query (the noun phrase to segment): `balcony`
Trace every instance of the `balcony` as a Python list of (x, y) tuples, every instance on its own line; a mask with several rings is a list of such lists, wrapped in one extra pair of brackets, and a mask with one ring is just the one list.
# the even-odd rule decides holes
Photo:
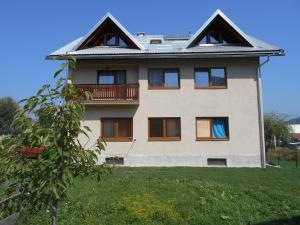
[(85, 84), (76, 85), (79, 94), (83, 94), (84, 92), (88, 91), (92, 94), (92, 98), (91, 99), (86, 101), (85, 104), (93, 105), (102, 104), (110, 104), (117, 105), (115, 104), (126, 105), (135, 105), (139, 104), (139, 86), (138, 84), (134, 84), (112, 85), (97, 85), (91, 84), (93, 85)]

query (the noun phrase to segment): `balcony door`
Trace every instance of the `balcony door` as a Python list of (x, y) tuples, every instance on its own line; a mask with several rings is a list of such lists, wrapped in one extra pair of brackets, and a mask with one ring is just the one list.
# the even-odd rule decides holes
[(116, 100), (119, 99), (123, 100), (127, 98), (127, 90), (125, 85), (126, 83), (126, 71), (124, 70), (107, 70), (105, 71), (99, 71), (98, 74), (98, 79), (97, 81), (100, 86), (99, 93), (100, 96), (106, 96), (104, 97), (108, 99), (112, 99)]
[(98, 74), (98, 84), (103, 85), (122, 85), (126, 84), (126, 71), (124, 70), (108, 70), (106, 71), (99, 71)]

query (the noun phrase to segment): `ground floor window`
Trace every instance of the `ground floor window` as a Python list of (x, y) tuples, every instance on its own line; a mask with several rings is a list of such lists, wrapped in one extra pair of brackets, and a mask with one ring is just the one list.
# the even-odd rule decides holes
[(215, 117), (211, 118), (203, 117), (200, 117), (196, 118), (196, 139), (199, 140), (228, 140), (229, 138), (229, 133), (228, 118), (226, 117)]
[(163, 140), (161, 141), (176, 140), (180, 140), (181, 138), (180, 118), (178, 117), (166, 118), (149, 118), (148, 121), (148, 137), (149, 141), (156, 141)]
[(132, 118), (102, 118), (101, 121), (101, 134), (102, 138), (106, 141), (131, 141), (133, 136), (133, 122)]

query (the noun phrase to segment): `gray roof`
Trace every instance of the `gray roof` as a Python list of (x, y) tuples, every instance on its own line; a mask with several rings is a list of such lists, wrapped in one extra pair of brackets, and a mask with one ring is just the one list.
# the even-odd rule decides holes
[[(132, 36), (109, 12), (83, 37), (77, 39), (59, 49), (47, 56), (47, 58), (54, 58), (55, 56), (59, 56), (63, 58), (67, 58), (70, 56), (74, 56), (78, 58), (149, 58), (166, 57), (170, 58), (187, 57), (194, 57), (198, 58), (205, 57), (220, 57), (253, 56), (262, 56), (283, 55), (284, 51), (280, 48), (267, 43), (244, 33), (227, 17), (218, 9), (204, 24), (193, 36), (178, 37), (168, 38), (164, 35), (156, 35)], [(252, 47), (248, 47), (229, 45), (204, 45), (194, 47), (190, 47), (191, 44), (211, 22), (218, 15), (220, 16), (230, 25), (243, 37), (249, 42)], [(79, 50), (76, 49), (108, 18), (110, 18), (136, 45), (138, 49), (104, 46), (100, 46)], [(161, 44), (150, 44), (151, 39), (161, 39)]]

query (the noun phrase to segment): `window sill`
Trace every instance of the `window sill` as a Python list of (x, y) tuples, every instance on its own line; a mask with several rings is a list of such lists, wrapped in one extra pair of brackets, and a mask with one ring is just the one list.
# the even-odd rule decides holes
[(149, 87), (148, 85), (148, 90), (176, 90), (181, 88), (179, 87), (162, 87), (164, 86), (160, 87)]
[(195, 86), (194, 90), (195, 89), (226, 89), (229, 87), (225, 86), (218, 86), (204, 87)]
[(148, 141), (181, 141), (181, 137), (150, 137), (149, 136)]
[(229, 138), (196, 138), (196, 141), (229, 141)]
[(106, 142), (130, 142), (134, 139), (131, 137), (125, 137), (111, 138), (107, 138), (103, 137), (103, 140)]

